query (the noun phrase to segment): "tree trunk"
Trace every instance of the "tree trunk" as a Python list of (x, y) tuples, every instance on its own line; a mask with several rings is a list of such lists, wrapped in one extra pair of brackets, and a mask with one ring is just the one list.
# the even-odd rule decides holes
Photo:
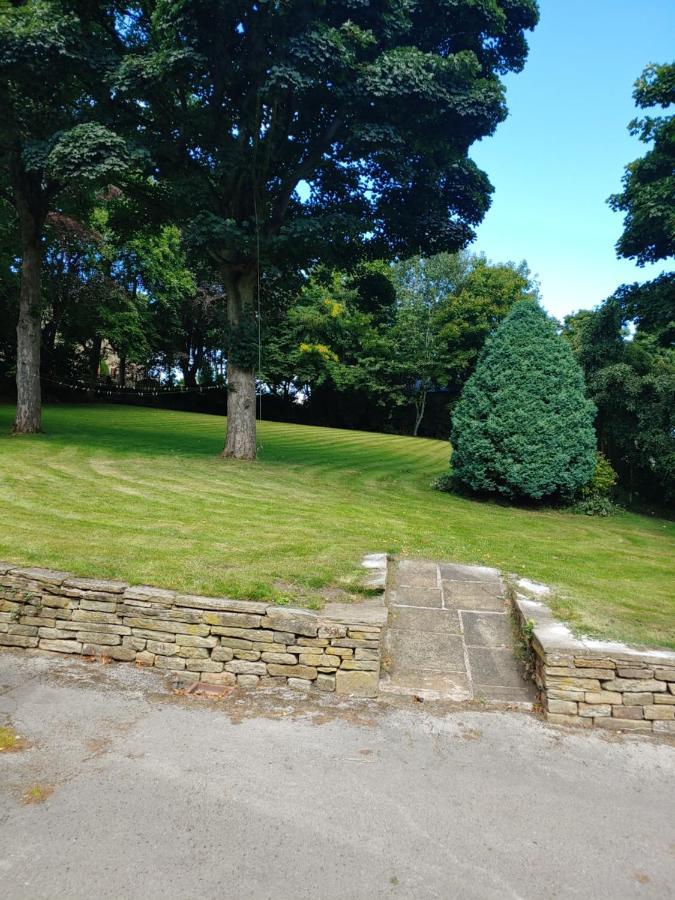
[[(256, 458), (256, 409), (255, 376), (253, 365), (240, 364), (237, 360), (237, 348), (232, 340), (228, 353), (227, 378), (228, 393), (227, 398), (227, 433), (222, 457), (251, 460)], [(235, 342), (239, 327), (248, 322), (253, 322), (255, 273), (248, 272), (227, 273), (227, 306), (228, 320)]]
[(413, 436), (417, 436), (425, 411), (427, 395), (427, 390), (425, 389), (422, 394), (421, 400), (415, 402), (416, 416), (413, 433)]
[(40, 371), (41, 315), (41, 222), (29, 209), (25, 198), (17, 197), (22, 247), (19, 317), (17, 325), (17, 363), (16, 378), (17, 394), (16, 415), (12, 431), (18, 434), (37, 433), (41, 431), (41, 394)]
[(127, 362), (127, 358), (126, 354), (121, 354), (119, 358), (118, 379), (118, 383), (121, 388), (126, 388), (126, 378)]

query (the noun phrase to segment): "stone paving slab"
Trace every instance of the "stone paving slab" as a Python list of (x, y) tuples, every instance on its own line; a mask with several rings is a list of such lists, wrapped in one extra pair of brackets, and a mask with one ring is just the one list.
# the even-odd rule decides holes
[(385, 644), (388, 671), (381, 678), (380, 691), (418, 696), (430, 699), (449, 699), (460, 701), (479, 699), (491, 702), (531, 706), (534, 696), (533, 686), (522, 677), (520, 665), (514, 654), (514, 640), (504, 586), (498, 571), (493, 568), (426, 561), (404, 560), (397, 563), (385, 597), (389, 612)]

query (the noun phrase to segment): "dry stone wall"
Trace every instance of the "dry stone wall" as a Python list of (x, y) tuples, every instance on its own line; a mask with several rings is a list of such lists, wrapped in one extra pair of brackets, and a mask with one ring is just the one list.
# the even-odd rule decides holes
[(620, 643), (576, 638), (565, 625), (555, 620), (550, 609), (540, 598), (550, 593), (546, 587), (523, 580), (511, 581), (512, 600), (523, 631), (529, 643), (532, 655), (533, 675), (547, 720), (556, 723), (626, 732), (630, 731), (675, 734), (675, 653), (663, 650), (640, 650)]
[[(370, 697), (378, 693), (382, 629), (387, 618), (382, 598), (358, 604), (331, 604), (321, 612), (275, 606), (264, 602), (205, 597), (145, 586), (131, 586), (123, 582), (75, 577), (65, 572), (0, 564), (0, 646), (48, 651), (117, 660), (179, 673), (182, 679), (245, 687), (285, 685)], [(384, 587), (386, 556), (374, 553), (363, 561), (369, 572), (369, 585), (376, 590)]]

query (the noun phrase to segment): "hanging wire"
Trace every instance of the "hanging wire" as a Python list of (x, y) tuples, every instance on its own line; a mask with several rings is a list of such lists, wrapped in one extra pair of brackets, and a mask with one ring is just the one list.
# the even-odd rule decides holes
[(203, 393), (204, 391), (217, 390), (226, 391), (226, 385), (212, 385), (177, 388), (148, 388), (141, 390), (129, 388), (114, 388), (102, 385), (94, 385), (78, 380), (67, 382), (48, 378), (40, 375), (41, 380), (70, 390), (96, 393), (107, 396), (125, 396), (130, 397), (134, 396), (143, 397), (147, 395), (156, 397), (167, 394)]

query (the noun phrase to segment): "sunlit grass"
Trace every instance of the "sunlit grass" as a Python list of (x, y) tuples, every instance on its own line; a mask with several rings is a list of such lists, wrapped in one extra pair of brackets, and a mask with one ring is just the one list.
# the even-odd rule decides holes
[(609, 519), (595, 519), (552, 510), (525, 510), (468, 500), (430, 490), (430, 481), (447, 468), (448, 444), (440, 441), (263, 422), (259, 427), (260, 460), (252, 464), (219, 459), (225, 424), (221, 417), (119, 406), (52, 406), (45, 409), (43, 436), (9, 437), (13, 409), (0, 405), (0, 560), (57, 567), (83, 575), (107, 576), (210, 594), (281, 599), (312, 605), (356, 590), (362, 554), (375, 551), (494, 565), (556, 586), (561, 608), (579, 629), (644, 643), (675, 647), (674, 524), (664, 520), (623, 513)]

